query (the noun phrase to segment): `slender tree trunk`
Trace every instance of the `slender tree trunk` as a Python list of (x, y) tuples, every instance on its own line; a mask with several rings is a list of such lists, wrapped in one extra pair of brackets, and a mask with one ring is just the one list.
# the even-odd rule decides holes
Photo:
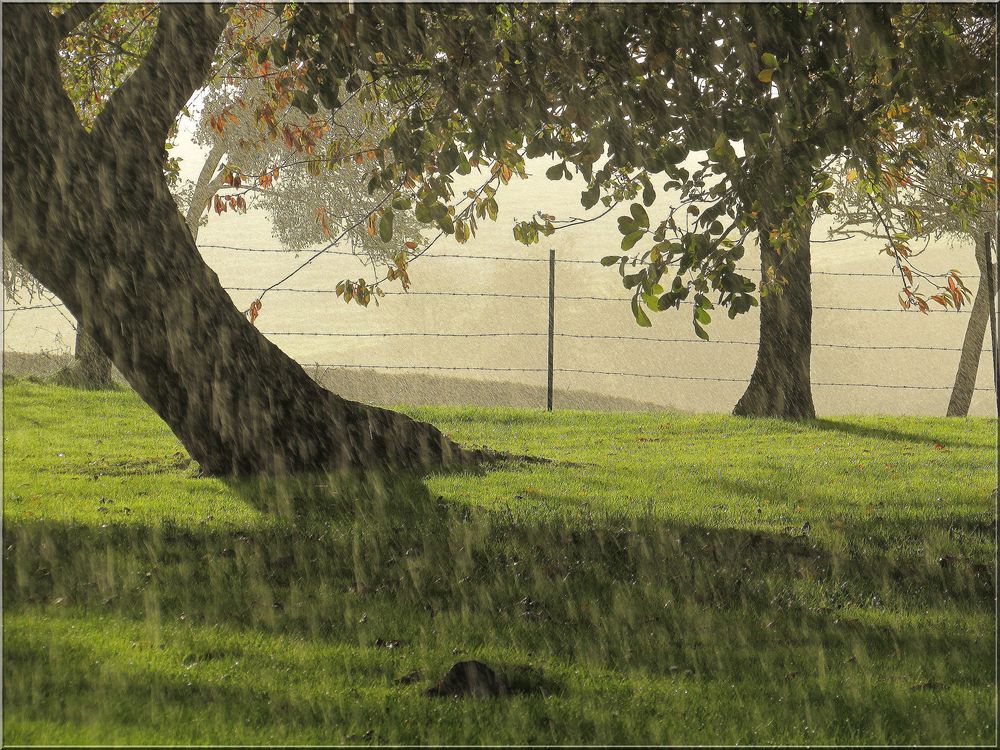
[[(54, 382), (75, 387), (94, 388), (107, 388), (113, 384), (111, 361), (84, 330), (78, 321), (73, 361), (52, 376)], [(9, 275), (5, 280), (6, 291), (16, 290), (18, 286), (27, 285), (33, 293), (45, 288), (21, 266), (11, 252), (5, 239), (4, 244), (4, 263), (14, 265), (14, 269), (4, 268)]]
[(810, 242), (811, 220), (803, 221), (794, 240), (794, 247), (784, 247), (779, 254), (772, 245), (769, 231), (781, 221), (763, 221), (759, 229), (759, 243), (761, 251), (762, 279), (768, 279), (773, 270), (777, 277), (788, 279), (780, 294), (768, 293), (760, 299), (760, 339), (756, 363), (748, 388), (737, 404), (733, 413), (740, 416), (771, 417), (787, 419), (815, 419), (810, 381), (811, 325), (812, 314)]
[(221, 140), (216, 140), (201, 170), (185, 217), (185, 221), (192, 237), (196, 242), (200, 228), (199, 223), (202, 215), (210, 204), (213, 197), (223, 185), (221, 176), (215, 176), (215, 172), (225, 152), (225, 146)]
[(986, 275), (989, 271), (984, 237), (980, 235), (975, 238), (975, 253), (980, 275), (980, 279), (964, 338), (959, 364), (947, 411), (947, 416), (967, 416), (973, 395), (987, 326), (989, 321), (989, 310), (988, 287)]
[(163, 5), (151, 49), (134, 74), (112, 97), (89, 134), (82, 129), (62, 88), (57, 63), (59, 35), (45, 4), (4, 7), (3, 44), (3, 219), (14, 252), (27, 269), (59, 296), (141, 397), (162, 417), (206, 472), (217, 474), (279, 473), (352, 467), (425, 468), (473, 461), (477, 456), (458, 447), (433, 427), (390, 411), (347, 401), (319, 387), (298, 364), (267, 340), (236, 310), (212, 269), (205, 264), (168, 189), (162, 170), (166, 133), (180, 109), (205, 78), (225, 18), (214, 5)]
[(113, 385), (111, 360), (100, 348), (95, 340), (84, 329), (83, 325), (78, 320), (73, 362), (55, 374), (53, 380), (61, 384), (84, 388), (107, 388)]

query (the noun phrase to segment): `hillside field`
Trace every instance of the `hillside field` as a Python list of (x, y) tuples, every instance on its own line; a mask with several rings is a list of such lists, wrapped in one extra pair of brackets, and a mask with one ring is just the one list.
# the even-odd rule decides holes
[[(799, 423), (665, 412), (608, 413), (504, 408), (402, 407), (462, 442), (546, 460), (505, 462), (472, 472), (420, 476), (298, 476), (277, 482), (204, 478), (164, 423), (129, 390), (83, 391), (9, 378), (4, 382), (3, 591), (3, 740), (8, 744), (540, 743), (767, 744), (993, 744), (996, 738), (996, 550), (997, 420), (846, 416)], [(457, 698), (426, 695), (454, 663), (470, 658), (492, 666), (509, 689), (499, 698)]]

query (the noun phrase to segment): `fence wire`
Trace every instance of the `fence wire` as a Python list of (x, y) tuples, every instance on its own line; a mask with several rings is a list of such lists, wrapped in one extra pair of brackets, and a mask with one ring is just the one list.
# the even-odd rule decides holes
[[(333, 332), (278, 330), (261, 330), (265, 336), (312, 338), (439, 338), (443, 339), (540, 338), (549, 335), (544, 331), (401, 331)], [(309, 368), (500, 373), (548, 373), (547, 367), (454, 366), (403, 364), (398, 363), (368, 364), (339, 362), (323, 364), (306, 364)], [(552, 338), (585, 341), (633, 342), (706, 346), (716, 345), (757, 347), (758, 341), (725, 339), (708, 340), (637, 335), (624, 336), (618, 335), (571, 333), (555, 331)], [(552, 367), (552, 373), (617, 377), (747, 384), (747, 378), (663, 374), (565, 367)], [(471, 291), (457, 290), (438, 290), (388, 291), (385, 296), (440, 297), (549, 300), (549, 294)], [(815, 348), (863, 351), (915, 351), (962, 352), (962, 347), (920, 345), (862, 345), (820, 341), (810, 344)], [(935, 391), (951, 390), (952, 386), (890, 383), (812, 381), (811, 385), (819, 387)], [(549, 264), (553, 259), (520, 256), (453, 254), (432, 255), (424, 260), (466, 260)], [(833, 305), (814, 305), (813, 310), (843, 313), (918, 313), (900, 308), (858, 307)], [(282, 248), (205, 244), (200, 249), (256, 253), (298, 254)], [(554, 300), (627, 303), (630, 298), (596, 295), (552, 294)], [(896, 279), (896, 273), (812, 271), (812, 276), (853, 277)], [(53, 301), (45, 304), (5, 307), (4, 312), (11, 314), (9, 325), (15, 313), (56, 308), (72, 324), (61, 303)], [(334, 288), (275, 287), (271, 293), (310, 295), (337, 294)], [(600, 260), (577, 258), (554, 258), (556, 264), (601, 265)], [(261, 288), (242, 286), (225, 287), (227, 292), (259, 293)], [(355, 252), (330, 250), (326, 254), (338, 256), (359, 257)], [(972, 314), (968, 308), (962, 310), (932, 310), (938, 312)], [(759, 269), (739, 268), (743, 273), (757, 273)], [(980, 391), (994, 391), (989, 387), (976, 387)], [(990, 348), (981, 348), (980, 353), (990, 352)], [(974, 279), (979, 275), (970, 275), (963, 278)]]

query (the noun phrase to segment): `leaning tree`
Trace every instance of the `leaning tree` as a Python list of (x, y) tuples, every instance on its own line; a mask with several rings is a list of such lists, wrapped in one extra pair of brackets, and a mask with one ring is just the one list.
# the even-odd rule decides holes
[[(114, 4), (108, 3), (95, 10), (86, 23), (79, 24), (62, 38), (60, 45), (60, 73), (67, 96), (71, 100), (83, 127), (89, 129), (109, 92), (117, 88), (130, 72), (129, 60), (142, 54), (151, 42), (157, 8), (155, 4)], [(56, 382), (86, 387), (108, 387), (112, 382), (112, 367), (110, 358), (101, 350), (84, 325), (77, 321), (75, 325), (75, 342), (72, 362), (53, 376)], [(4, 289), (8, 297), (16, 301), (21, 294), (26, 294), (29, 300), (37, 297), (51, 299), (46, 290), (10, 253), (5, 242), (4, 251)], [(171, 176), (176, 173), (169, 164), (166, 172)]]
[(45, 5), (17, 5), (3, 9), (3, 206), (5, 235), (15, 257), (82, 322), (132, 386), (170, 426), (205, 471), (213, 473), (277, 472), (347, 466), (425, 467), (464, 460), (469, 455), (434, 428), (397, 413), (346, 401), (314, 384), (302, 368), (261, 335), (233, 305), (212, 269), (203, 261), (168, 188), (164, 173), (164, 144), (179, 112), (204, 82), (228, 16), (217, 5), (162, 5), (151, 46), (133, 74), (109, 96), (89, 132), (82, 126), (59, 76), (59, 44), (98, 7), (76, 4), (57, 17)]
[[(368, 191), (376, 198), (366, 226), (386, 242), (393, 242), (394, 212), (412, 209), (417, 220), (464, 241), (475, 232), (477, 219), (496, 216), (496, 186), (524, 172), (524, 156), (555, 154), (563, 170), (578, 169), (589, 182), (585, 201), (630, 202), (629, 213), (619, 219), (626, 251), (651, 234), (654, 244), (638, 258), (623, 257), (619, 267), (632, 289), (636, 319), (646, 318), (640, 304), (663, 310), (691, 297), (699, 328), (707, 320), (711, 291), (734, 315), (753, 306), (755, 285), (735, 269), (748, 235), (765, 229), (776, 258), (794, 239), (822, 191), (788, 178), (818, 164), (817, 145), (802, 136), (812, 122), (776, 129), (776, 116), (793, 119), (796, 102), (773, 84), (784, 75), (794, 77), (799, 46), (784, 47), (786, 35), (814, 30), (831, 67), (813, 86), (845, 87), (838, 51), (849, 45), (858, 68), (869, 72), (866, 89), (841, 93), (858, 98), (873, 113), (920, 93), (938, 110), (946, 110), (982, 81), (964, 64), (922, 64), (914, 52), (948, 44), (948, 10), (900, 26), (901, 11), (874, 6), (804, 6), (795, 24), (732, 6), (658, 5), (295, 5), (287, 14), (287, 35), (258, 58), (301, 62), (304, 73), (294, 102), (304, 113), (340, 108), (343, 95), (389, 102), (384, 139), (363, 154), (327, 153), (329, 164), (360, 157), (369, 169)], [(95, 8), (75, 5), (57, 16), (43, 6), (11, 5), (4, 15), (4, 221), (12, 252), (85, 323), (125, 377), (209, 472), (274, 472), (352, 465), (433, 466), (469, 457), (435, 429), (398, 414), (345, 401), (315, 385), (297, 365), (256, 331), (232, 305), (211, 269), (202, 261), (164, 181), (164, 144), (176, 115), (205, 80), (227, 16), (217, 5), (163, 5), (151, 46), (132, 75), (109, 96), (89, 133), (82, 128), (58, 76), (59, 43)], [(651, 180), (666, 178), (704, 201), (685, 210), (693, 223), (647, 214), (657, 194)], [(852, 116), (840, 128), (824, 127), (826, 138), (844, 138), (862, 162), (873, 153)], [(402, 245), (384, 276), (405, 279), (406, 263), (427, 248)], [(453, 175), (485, 171), (481, 186), (456, 195)], [(708, 162), (692, 174), (678, 166), (689, 152), (708, 149)], [(752, 88), (753, 108), (731, 93), (732, 79)], [(547, 219), (517, 229), (525, 239), (552, 229)], [(352, 299), (367, 300), (369, 289), (344, 284)], [(777, 288), (788, 272), (766, 271), (765, 282)], [(730, 141), (743, 138), (744, 156), (736, 154)]]

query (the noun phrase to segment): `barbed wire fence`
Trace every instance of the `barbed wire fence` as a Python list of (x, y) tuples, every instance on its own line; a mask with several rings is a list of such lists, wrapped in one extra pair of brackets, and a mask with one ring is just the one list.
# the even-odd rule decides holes
[[(436, 290), (386, 291), (385, 296), (441, 296), (471, 298), (545, 301), (549, 306), (548, 330), (435, 331), (431, 330), (327, 332), (311, 330), (260, 330), (267, 337), (325, 339), (419, 339), (426, 338), (460, 340), (497, 338), (518, 339), (548, 338), (547, 359), (543, 366), (509, 367), (488, 363), (455, 366), (418, 364), (403, 362), (368, 363), (346, 362), (302, 362), (303, 366), (320, 370), (342, 369), (452, 373), (513, 373), (546, 375), (547, 407), (552, 409), (554, 376), (558, 374), (607, 376), (625, 378), (748, 384), (748, 378), (701, 375), (634, 372), (616, 369), (591, 369), (555, 364), (554, 345), (555, 340), (595, 341), (631, 341), (680, 345), (757, 347), (759, 341), (719, 338), (706, 341), (696, 338), (645, 335), (639, 332), (629, 335), (570, 333), (556, 330), (554, 308), (560, 301), (594, 303), (627, 303), (629, 298), (603, 295), (557, 294), (555, 288), (558, 266), (601, 266), (600, 260), (577, 258), (558, 258), (552, 250), (548, 258), (508, 255), (478, 255), (454, 253), (426, 256), (426, 260), (470, 260), (475, 262), (545, 264), (549, 279), (549, 294), (473, 291), (458, 289)], [(813, 380), (810, 385), (821, 388), (898, 390), (915, 391), (950, 391), (954, 384), (896, 383), (856, 381), (850, 382)], [(812, 347), (818, 349), (877, 351), (961, 352), (963, 347), (910, 344), (876, 345), (812, 341)], [(912, 309), (838, 305), (814, 305), (812, 309), (839, 314), (852, 313), (896, 315), (900, 314), (921, 315)], [(5, 308), (5, 332), (16, 314), (56, 308), (75, 329), (59, 300), (51, 297), (48, 301)], [(204, 244), (199, 248), (206, 251), (225, 251), (249, 254), (266, 253), (293, 255), (288, 249)], [(334, 287), (277, 287), (269, 288), (271, 294), (303, 296), (336, 294)], [(878, 278), (896, 280), (895, 273), (831, 271), (812, 271), (812, 277)], [(226, 286), (227, 292), (260, 294), (261, 287)], [(325, 255), (356, 257), (353, 252), (329, 249)], [(949, 314), (969, 315), (971, 311), (966, 307), (959, 311), (949, 310)], [(995, 387), (977, 386), (974, 390), (995, 392)], [(742, 272), (754, 275), (759, 269), (741, 268)], [(991, 353), (991, 348), (983, 347), (980, 353)], [(965, 279), (978, 279), (979, 275), (967, 275)], [(927, 315), (938, 315), (946, 311), (935, 311)]]

